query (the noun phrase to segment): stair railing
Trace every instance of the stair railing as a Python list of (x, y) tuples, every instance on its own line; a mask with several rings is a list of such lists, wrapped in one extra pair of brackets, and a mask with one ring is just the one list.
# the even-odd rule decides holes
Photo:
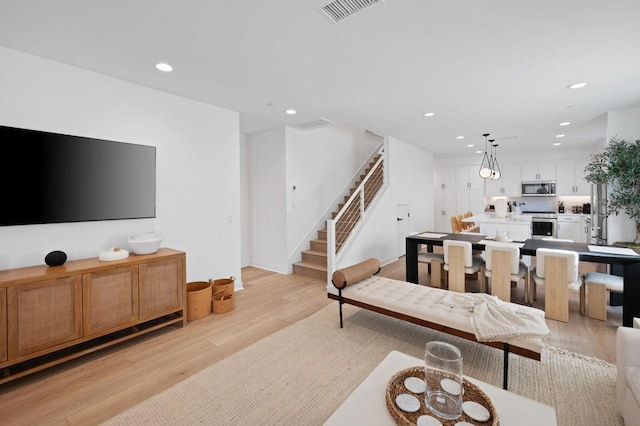
[(384, 148), (381, 148), (378, 152), (379, 157), (362, 181), (354, 191), (346, 202), (333, 219), (327, 221), (327, 274), (328, 284), (331, 284), (331, 277), (335, 269), (337, 259), (341, 251), (346, 245), (349, 239), (364, 222), (367, 219), (365, 214), (368, 210), (376, 196), (383, 187), (385, 182), (384, 163), (385, 157)]

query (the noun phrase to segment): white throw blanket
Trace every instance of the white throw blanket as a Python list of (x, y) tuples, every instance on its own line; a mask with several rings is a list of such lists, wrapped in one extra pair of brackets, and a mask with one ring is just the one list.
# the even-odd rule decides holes
[(472, 313), (471, 322), (477, 341), (503, 341), (509, 339), (540, 337), (548, 337), (551, 333), (544, 318), (544, 312), (540, 315), (535, 315), (520, 309), (517, 304), (503, 302), (495, 296), (482, 293), (459, 293), (449, 292), (438, 303), (454, 308), (468, 309)]

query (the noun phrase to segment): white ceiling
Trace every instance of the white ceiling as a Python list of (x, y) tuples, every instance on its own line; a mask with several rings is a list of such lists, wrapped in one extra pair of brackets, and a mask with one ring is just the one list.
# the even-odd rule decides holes
[[(500, 143), (500, 150), (512, 152), (549, 148), (556, 139), (569, 148), (598, 144), (605, 139), (606, 111), (640, 106), (640, 0), (387, 0), (335, 24), (318, 10), (327, 0), (118, 0), (98, 1), (74, 0), (0, 0), (0, 45), (62, 62), (240, 112), (242, 132), (249, 133), (283, 125), (296, 125), (323, 118), (338, 123), (348, 123), (383, 136), (394, 136), (443, 156), (470, 153), (467, 142), (483, 148), (485, 132)], [(162, 61), (173, 64), (173, 73), (160, 73), (153, 66)], [(569, 84), (584, 80), (589, 86), (578, 90), (566, 89)], [(294, 117), (283, 114), (288, 107), (299, 111)], [(429, 119), (422, 115), (429, 110), (437, 114)], [(559, 127), (562, 121), (571, 121), (571, 126)]]

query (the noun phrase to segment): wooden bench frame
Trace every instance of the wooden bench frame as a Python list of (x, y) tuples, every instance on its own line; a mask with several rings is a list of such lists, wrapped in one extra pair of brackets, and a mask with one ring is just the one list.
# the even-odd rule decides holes
[(506, 342), (479, 342), (476, 338), (475, 334), (446, 326), (436, 322), (426, 320), (402, 313), (366, 303), (353, 299), (342, 296), (342, 289), (337, 288), (339, 294), (327, 293), (328, 298), (339, 301), (340, 327), (343, 328), (343, 318), (342, 305), (346, 303), (357, 307), (378, 313), (442, 332), (471, 341), (499, 349), (503, 350), (503, 388), (506, 390), (508, 386), (508, 356), (510, 352), (522, 356), (539, 361), (541, 360), (541, 353), (528, 349), (512, 345)]

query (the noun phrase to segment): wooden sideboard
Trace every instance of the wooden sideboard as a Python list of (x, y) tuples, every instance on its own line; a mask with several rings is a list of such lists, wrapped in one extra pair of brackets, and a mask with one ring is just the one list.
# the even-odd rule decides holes
[(45, 265), (0, 271), (0, 384), (169, 325), (186, 325), (186, 253), (162, 247), (157, 253), (146, 255), (132, 255), (125, 259), (111, 262), (103, 262), (95, 258), (70, 261), (61, 266), (49, 267)]

